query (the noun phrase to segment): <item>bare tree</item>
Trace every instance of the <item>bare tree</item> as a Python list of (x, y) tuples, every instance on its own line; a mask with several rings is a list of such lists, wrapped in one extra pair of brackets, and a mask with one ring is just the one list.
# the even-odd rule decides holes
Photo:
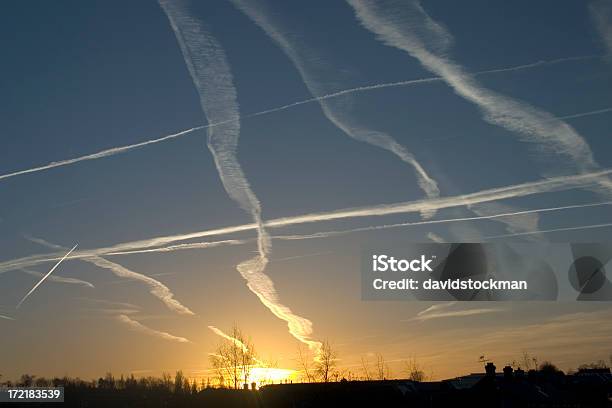
[(210, 358), (211, 362), (219, 377), (221, 383), (227, 378), (231, 386), (236, 389), (240, 387), (240, 380), (247, 384), (253, 366), (257, 361), (253, 344), (250, 339), (246, 337), (235, 323), (229, 335), (230, 339), (224, 340), (217, 348), (216, 353), (211, 353)]
[(537, 363), (538, 363), (537, 357), (530, 355), (527, 351), (523, 351), (522, 360), (522, 368), (527, 371), (531, 370), (532, 369), (537, 369), (538, 365)]
[(370, 381), (372, 378), (370, 371), (369, 362), (367, 359), (362, 356), (361, 358), (361, 362), (362, 370), (363, 371), (365, 380)]
[(382, 354), (378, 353), (376, 356), (376, 378), (379, 380), (384, 380), (390, 377), (390, 371), (389, 367), (384, 358)]
[(427, 378), (424, 368), (419, 364), (415, 357), (412, 357), (405, 362), (405, 367), (407, 375), (409, 380), (419, 382), (425, 381)]
[(313, 356), (309, 349), (304, 346), (300, 343), (298, 346), (298, 363), (300, 367), (307, 382), (310, 383), (315, 381), (314, 369), (312, 365)]
[(332, 346), (328, 340), (324, 340), (321, 347), (319, 354), (316, 359), (315, 364), (315, 370), (321, 382), (329, 382), (334, 376), (336, 372), (337, 362), (337, 352)]

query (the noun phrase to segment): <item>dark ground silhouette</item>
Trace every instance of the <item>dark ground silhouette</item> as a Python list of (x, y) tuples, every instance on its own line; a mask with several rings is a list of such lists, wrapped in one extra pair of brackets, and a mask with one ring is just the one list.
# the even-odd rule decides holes
[[(492, 363), (487, 363), (484, 373), (478, 373), (441, 381), (423, 382), (406, 380), (352, 381), (343, 380), (338, 382), (279, 384), (265, 386), (258, 390), (240, 390), (206, 387), (202, 389), (186, 380), (179, 371), (174, 380), (167, 376), (161, 379), (151, 378), (136, 379), (132, 377), (116, 379), (109, 375), (96, 381), (87, 382), (76, 379), (63, 379), (43, 380), (24, 375), (18, 383), (22, 386), (65, 386), (65, 406), (94, 408), (105, 407), (155, 408), (160, 407), (259, 407), (271, 408), (292, 407), (343, 407), (347, 406), (396, 407), (612, 407), (612, 375), (609, 368), (583, 368), (572, 374), (565, 374), (552, 364), (540, 366), (539, 370), (514, 370), (507, 365), (500, 374)], [(58, 404), (32, 403), (28, 404), (10, 403), (9, 407), (32, 406), (62, 406)]]

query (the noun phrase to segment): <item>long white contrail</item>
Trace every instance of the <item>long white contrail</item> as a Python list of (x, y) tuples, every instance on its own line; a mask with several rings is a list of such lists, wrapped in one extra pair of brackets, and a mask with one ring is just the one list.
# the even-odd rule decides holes
[(208, 147), (213, 156), (220, 178), (227, 193), (243, 209), (252, 216), (257, 232), (257, 256), (241, 263), (236, 268), (247, 282), (247, 286), (274, 315), (287, 322), (291, 335), (313, 347), (321, 344), (310, 340), (313, 325), (309, 320), (295, 314), (286, 306), (281, 304), (272, 280), (264, 273), (267, 264), (270, 247), (270, 240), (262, 219), (260, 202), (251, 188), (237, 158), (236, 154), (240, 132), (240, 120), (238, 102), (231, 72), (224, 50), (203, 24), (191, 16), (187, 9), (175, 1), (160, 0), (161, 5), (169, 19), (183, 54), (184, 59), (200, 97), (201, 107), (209, 123), (227, 122), (223, 125), (208, 129)]
[[(289, 217), (285, 217), (268, 220), (265, 224), (267, 228), (277, 228), (303, 224), (357, 218), (382, 216), (406, 213), (418, 213), (424, 210), (449, 208), (527, 196), (537, 194), (566, 190), (574, 188), (583, 188), (596, 184), (601, 177), (607, 177), (612, 174), (612, 170), (603, 170), (597, 172), (567, 176), (560, 176), (527, 183), (489, 189), (463, 195), (411, 201), (356, 208), (341, 209), (336, 211), (312, 213)], [(238, 233), (258, 229), (255, 223), (246, 224), (188, 233), (157, 237), (143, 240), (121, 243), (108, 247), (79, 251), (71, 257), (77, 259), (101, 256), (124, 251), (158, 248), (178, 242), (207, 237)], [(61, 254), (56, 253), (31, 256), (0, 262), (0, 273), (22, 268), (56, 261)], [(420, 221), (429, 224), (435, 223), (440, 220)], [(466, 217), (465, 220), (478, 219), (478, 217)], [(511, 215), (520, 215), (516, 213)]]
[[(276, 43), (292, 62), (300, 74), (304, 83), (312, 95), (328, 94), (330, 83), (336, 87), (342, 80), (338, 73), (345, 75), (348, 70), (329, 66), (329, 59), (322, 57), (315, 47), (308, 43), (308, 36), (305, 30), (298, 30), (295, 24), (289, 27), (276, 17), (274, 12), (264, 0), (255, 1), (249, 0), (231, 0), (231, 2), (257, 25)], [(416, 172), (418, 184), (429, 198), (438, 197), (440, 192), (436, 181), (432, 179), (410, 151), (399, 143), (391, 136), (381, 131), (373, 129), (360, 121), (358, 115), (352, 113), (346, 97), (339, 101), (329, 101), (324, 98), (317, 98), (325, 116), (339, 129), (348, 136), (356, 140), (376, 146), (392, 153), (406, 163), (412, 166)], [(336, 91), (335, 97), (340, 96)], [(347, 91), (343, 95), (348, 95)]]
[[(429, 16), (418, 1), (384, 1), (372, 2), (364, 0), (346, 0), (354, 9), (357, 18), (365, 28), (376, 34), (377, 38), (387, 45), (403, 50), (419, 61), (423, 67), (440, 76), (460, 96), (473, 103), (481, 110), (486, 121), (517, 133), (523, 141), (537, 144), (540, 150), (568, 157), (579, 172), (595, 171), (600, 168), (594, 158), (591, 150), (585, 139), (569, 125), (545, 111), (487, 89), (480, 84), (459, 65), (446, 56), (453, 38), (447, 30)], [(607, 177), (599, 182), (608, 195), (612, 187), (612, 183)]]
[(497, 235), (493, 236), (486, 236), (482, 238), (486, 239), (495, 239), (513, 237), (529, 235), (549, 233), (567, 231), (594, 229), (605, 228), (612, 227), (612, 223), (600, 223), (602, 224), (581, 225), (583, 226), (567, 227), (559, 228), (542, 230), (532, 231), (518, 233)]
[[(100, 159), (124, 153), (150, 145), (167, 141), (199, 131), (239, 120), (235, 117), (215, 123), (211, 123), (194, 127), (157, 138), (133, 144), (109, 148), (98, 152), (77, 157), (53, 162), (43, 165), (0, 175), (0, 182), (13, 177), (40, 172), (85, 161)], [(321, 101), (355, 93), (366, 92), (386, 88), (408, 86), (443, 81), (443, 77), (431, 77), (425, 78), (363, 86), (343, 90), (302, 100), (277, 107), (260, 111), (246, 115), (245, 118), (261, 116), (293, 108), (302, 105)], [(551, 60), (544, 60), (533, 63), (509, 67), (479, 71), (471, 74), (475, 76), (495, 73), (512, 72), (571, 61), (601, 58), (600, 54), (562, 58)], [(559, 118), (563, 119), (587, 115), (580, 113)], [(586, 114), (606, 113), (607, 110), (594, 111)]]
[[(109, 270), (117, 276), (123, 278), (141, 282), (148, 286), (151, 294), (159, 299), (171, 310), (179, 314), (194, 315), (192, 311), (174, 298), (174, 295), (169, 288), (159, 281), (151, 277), (131, 270), (125, 267), (94, 254), (90, 253), (91, 256), (84, 257), (80, 256), (72, 257), (90, 263), (103, 269)], [(31, 241), (47, 247), (61, 249), (62, 247), (39, 238), (31, 237), (25, 237)]]
[[(453, 218), (421, 221), (389, 224), (376, 225), (349, 229), (320, 232), (307, 235), (289, 235), (273, 236), (272, 239), (291, 240), (301, 240), (308, 239), (327, 238), (354, 233), (386, 229), (449, 223), (483, 220), (497, 220), (507, 218), (515, 218), (529, 216), (534, 214), (574, 209), (580, 209), (612, 205), (612, 201), (607, 202), (602, 202), (572, 205), (526, 210), (507, 212), (477, 216)], [(428, 232), (428, 237), (434, 241), (442, 243), (446, 241), (436, 236), (432, 237)], [(527, 227), (522, 229), (528, 229)]]
[[(275, 235), (271, 236), (271, 240), (283, 240), (288, 241), (329, 238), (361, 232), (398, 228), (471, 221), (486, 220), (495, 220), (507, 218), (512, 218), (527, 217), (534, 214), (575, 209), (581, 209), (612, 205), (612, 201), (571, 205), (498, 213), (479, 216), (452, 218), (420, 221), (369, 226), (340, 230), (325, 231), (309, 234), (285, 235)], [(177, 245), (173, 245), (140, 250), (106, 253), (105, 256), (150, 253), (161, 253), (195, 249), (210, 248), (226, 245), (243, 245), (255, 241), (252, 239), (244, 239), (240, 240), (225, 240), (209, 242), (197, 242)], [(277, 261), (324, 254), (329, 252), (318, 253), (278, 259), (274, 261)], [(430, 232), (427, 236), (436, 242), (446, 242), (446, 241)], [(80, 253), (72, 256), (75, 257), (81, 257)], [(83, 255), (85, 261), (87, 255)]]
[(173, 139), (190, 133), (205, 128), (205, 126), (198, 126), (193, 128), (192, 128), (168, 135), (155, 139), (153, 139), (134, 144), (106, 149), (95, 153), (64, 160), (52, 162), (44, 165), (28, 169), (0, 175), (0, 181), (18, 176), (47, 170), (55, 168), (69, 165), (84, 161), (93, 160), (116, 155), (135, 149), (147, 146), (153, 144)]
[(15, 319), (11, 317), (3, 315), (0, 315), (0, 319), (2, 319), (14, 321)]
[(78, 244), (76, 244), (47, 272), (21, 300), (17, 305), (18, 309), (23, 303), (52, 273), (70, 254), (77, 248)]
[(129, 326), (132, 330), (166, 340), (173, 341), (181, 343), (193, 343), (186, 338), (173, 335), (169, 333), (161, 331), (156, 330), (148, 327), (124, 314), (120, 314), (115, 317), (119, 322), (123, 323)]
[[(55, 275), (51, 275), (47, 277), (48, 282), (49, 281), (60, 283), (72, 284), (86, 286), (84, 287), (94, 288), (94, 285), (90, 282), (79, 279), (73, 278), (69, 278)], [(27, 274), (38, 277), (42, 277), (45, 275), (36, 271), (25, 268), (21, 269), (21, 271)]]

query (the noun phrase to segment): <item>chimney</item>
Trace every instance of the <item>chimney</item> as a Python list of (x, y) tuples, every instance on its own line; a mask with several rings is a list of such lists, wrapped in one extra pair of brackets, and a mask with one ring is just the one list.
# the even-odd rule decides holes
[(510, 366), (508, 365), (504, 367), (503, 371), (504, 375), (504, 379), (508, 380), (513, 378), (513, 368)]
[(495, 377), (496, 367), (492, 362), (488, 362), (485, 366), (486, 375), (490, 377)]

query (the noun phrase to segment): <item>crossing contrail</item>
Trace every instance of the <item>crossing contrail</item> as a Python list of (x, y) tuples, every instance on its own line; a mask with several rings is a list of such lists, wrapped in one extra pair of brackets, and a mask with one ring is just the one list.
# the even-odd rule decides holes
[(77, 248), (78, 244), (76, 244), (50, 269), (35, 285), (21, 300), (16, 307), (19, 308), (28, 297), (44, 282), (61, 263)]
[[(602, 202), (571, 205), (498, 213), (478, 216), (451, 218), (400, 223), (376, 225), (340, 230), (325, 231), (309, 234), (283, 235), (271, 235), (272, 240), (294, 241), (301, 240), (330, 238), (354, 233), (397, 228), (410, 227), (451, 223), (484, 220), (496, 220), (506, 218), (518, 218), (541, 213), (588, 208), (612, 205), (612, 201), (607, 202)], [(243, 239), (241, 240), (226, 240), (207, 242), (198, 242), (176, 245), (165, 246), (140, 250), (118, 252), (104, 253), (105, 256), (124, 255), (150, 253), (162, 253), (186, 250), (214, 248), (215, 247), (229, 245), (244, 245), (251, 242), (256, 241), (256, 239)], [(329, 252), (321, 252), (313, 254), (301, 255), (292, 257), (275, 259), (274, 261), (280, 261), (331, 253)], [(435, 242), (446, 242), (444, 239), (430, 232), (426, 235)], [(83, 255), (83, 260), (86, 261), (89, 255)], [(80, 257), (80, 253), (72, 256), (75, 257)]]
[[(279, 228), (311, 223), (366, 217), (373, 217), (407, 213), (417, 213), (423, 210), (449, 208), (545, 193), (585, 187), (596, 184), (599, 178), (611, 175), (612, 170), (603, 170), (598, 172), (567, 176), (562, 176), (514, 185), (489, 189), (463, 195), (411, 201), (356, 208), (351, 208), (272, 219), (265, 222), (266, 228)], [(160, 252), (166, 251), (163, 247), (177, 242), (214, 236), (225, 235), (256, 230), (256, 224), (250, 223), (182, 234), (172, 235), (116, 244), (112, 246), (79, 251), (72, 255), (72, 259), (83, 259), (91, 257), (98, 257), (120, 252), (160, 248)], [(0, 262), (0, 274), (8, 271), (56, 261), (61, 254), (44, 254), (31, 256)], [(543, 210), (528, 210), (497, 215), (499, 217), (515, 216)], [(437, 220), (425, 220), (407, 224), (413, 225), (430, 224), (449, 221)], [(567, 209), (609, 204), (605, 203), (582, 204), (562, 207)], [(484, 217), (466, 217), (459, 220), (485, 219), (493, 216)], [(197, 248), (203, 243), (194, 243)]]
[[(73, 255), (73, 259), (78, 259), (92, 264), (103, 269), (110, 270), (115, 276), (136, 281), (143, 283), (149, 287), (149, 292), (160, 300), (171, 310), (179, 314), (194, 315), (192, 311), (175, 299), (171, 290), (161, 282), (151, 277), (131, 270), (123, 266), (91, 253), (90, 256), (85, 257)], [(32, 237), (25, 237), (31, 241), (47, 247), (58, 249), (64, 249), (60, 246), (49, 242), (43, 239)]]
[[(55, 275), (51, 275), (47, 277), (47, 280), (59, 283), (73, 284), (80, 285), (91, 288), (94, 288), (94, 285), (92, 283), (80, 279), (63, 277)], [(45, 275), (41, 273), (30, 269), (24, 268), (20, 270), (25, 273), (33, 276), (42, 277)]]
[(208, 147), (213, 157), (219, 176), (228, 195), (244, 210), (251, 215), (257, 230), (257, 255), (239, 264), (236, 268), (246, 281), (248, 287), (273, 314), (287, 323), (291, 334), (296, 338), (312, 347), (317, 347), (321, 344), (311, 340), (312, 324), (309, 320), (293, 313), (291, 309), (281, 303), (272, 280), (265, 273), (271, 248), (270, 239), (262, 218), (261, 204), (252, 189), (241, 167), (236, 155), (240, 130), (240, 118), (236, 92), (230, 67), (223, 49), (205, 26), (191, 15), (185, 7), (178, 6), (178, 2), (160, 0), (161, 5), (168, 17), (182, 51), (184, 59), (200, 97), (200, 104), (209, 123), (228, 122), (221, 126), (208, 129)]
[[(419, 61), (424, 68), (438, 75), (461, 97), (474, 104), (481, 110), (484, 120), (518, 134), (521, 140), (538, 145), (539, 150), (567, 157), (579, 173), (595, 171), (600, 168), (586, 140), (568, 124), (545, 111), (485, 88), (460, 65), (448, 58), (448, 50), (453, 40), (452, 35), (440, 24), (431, 18), (418, 1), (397, 2), (393, 1), (370, 2), (363, 0), (346, 0), (354, 9), (357, 18), (365, 28), (375, 34), (378, 39), (386, 45), (402, 50)], [(612, 181), (604, 177), (599, 184), (607, 197), (612, 193)]]
[[(330, 83), (336, 84), (342, 81), (348, 70), (329, 66), (329, 58), (324, 58), (316, 48), (308, 43), (308, 36), (305, 30), (297, 31), (296, 25), (285, 24), (277, 18), (266, 2), (258, 1), (231, 0), (233, 4), (258, 26), (276, 43), (292, 62), (301, 76), (304, 83), (312, 95), (322, 94), (328, 90)], [(414, 168), (419, 186), (429, 198), (439, 197), (440, 192), (436, 181), (430, 177), (422, 165), (410, 151), (391, 136), (364, 123), (360, 117), (354, 113), (347, 102), (346, 98), (334, 103), (321, 98), (316, 98), (326, 118), (345, 134), (354, 139), (389, 151), (401, 160)], [(433, 216), (433, 213), (429, 213), (424, 216)], [(341, 95), (348, 95), (347, 91)], [(340, 96), (336, 91), (335, 96)]]
[[(0, 174), (0, 182), (15, 177), (40, 172), (81, 162), (100, 159), (128, 152), (132, 150), (167, 141), (202, 130), (231, 123), (240, 120), (236, 118), (229, 118), (218, 122), (194, 127), (157, 138), (137, 143), (105, 149), (98, 152), (63, 160), (51, 162), (47, 164), (27, 169), (4, 174)], [(370, 85), (352, 88), (310, 98), (269, 109), (245, 115), (244, 118), (251, 118), (274, 113), (300, 106), (305, 104), (314, 103), (354, 93), (367, 92), (387, 88), (408, 86), (443, 81), (442, 76)], [(588, 55), (538, 61), (533, 63), (509, 67), (479, 71), (471, 74), (475, 76), (524, 70), (571, 61), (601, 58), (601, 55)], [(563, 119), (608, 112), (605, 108), (599, 112), (595, 111), (585, 114), (580, 113), (559, 118)]]

